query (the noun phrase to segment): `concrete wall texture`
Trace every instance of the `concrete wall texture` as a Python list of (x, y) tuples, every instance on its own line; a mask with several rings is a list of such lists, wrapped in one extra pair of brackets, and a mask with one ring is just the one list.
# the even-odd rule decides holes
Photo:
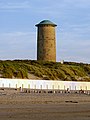
[(55, 27), (56, 25), (49, 21), (47, 23), (47, 20), (45, 20), (41, 22), (37, 25), (36, 26), (38, 27), (37, 34), (37, 60), (51, 61), (55, 62), (56, 60), (56, 42), (55, 31)]
[(53, 89), (51, 90), (55, 89), (62, 90), (67, 90), (68, 87), (70, 91), (71, 90), (82, 90), (80, 89), (85, 90), (90, 90), (90, 82), (83, 82), (69, 81), (60, 81), (46, 80), (36, 80), (22, 79), (8, 79), (0, 78), (0, 87), (3, 88), (1, 87), (5, 88), (3, 87), (8, 88), (18, 88), (22, 87), (20, 88), (36, 89)]

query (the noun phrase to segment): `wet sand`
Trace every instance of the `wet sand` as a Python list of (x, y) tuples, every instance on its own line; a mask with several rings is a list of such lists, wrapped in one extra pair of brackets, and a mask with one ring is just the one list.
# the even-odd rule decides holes
[(0, 120), (90, 120), (90, 95), (81, 94), (71, 93), (62, 93), (64, 94), (58, 93), (21, 93), (14, 90), (12, 92), (11, 90), (5, 91), (0, 90)]

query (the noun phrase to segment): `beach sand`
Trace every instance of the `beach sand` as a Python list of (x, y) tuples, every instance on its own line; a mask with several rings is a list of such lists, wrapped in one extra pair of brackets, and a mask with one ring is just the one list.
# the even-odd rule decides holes
[(90, 120), (90, 95), (83, 94), (71, 93), (35, 93), (23, 93), (13, 90), (0, 90), (0, 120)]

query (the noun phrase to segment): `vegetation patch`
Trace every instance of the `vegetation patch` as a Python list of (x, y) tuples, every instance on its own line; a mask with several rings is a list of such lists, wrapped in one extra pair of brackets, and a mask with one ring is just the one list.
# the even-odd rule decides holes
[(90, 64), (77, 63), (71, 62), (64, 62), (64, 64), (62, 64), (59, 62), (52, 62), (44, 61), (28, 60), (8, 60), (2, 61), (1, 59), (0, 64), (0, 77), (3, 78), (16, 78), (27, 79), (31, 79), (29, 75), (32, 74), (35, 76), (40, 78), (41, 79), (55, 80), (72, 81), (90, 81)]

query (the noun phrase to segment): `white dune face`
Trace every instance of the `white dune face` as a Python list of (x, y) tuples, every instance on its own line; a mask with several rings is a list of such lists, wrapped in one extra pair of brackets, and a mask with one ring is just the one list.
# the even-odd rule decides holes
[(53, 89), (58, 90), (68, 90), (66, 89), (73, 90), (82, 90), (80, 89), (85, 90), (90, 90), (90, 82), (83, 82), (69, 81), (60, 81), (46, 80), (37, 80), (23, 79), (12, 79), (0, 78), (0, 87), (3, 88), (18, 88), (22, 87), (20, 88), (35, 89), (50, 89), (55, 90)]

